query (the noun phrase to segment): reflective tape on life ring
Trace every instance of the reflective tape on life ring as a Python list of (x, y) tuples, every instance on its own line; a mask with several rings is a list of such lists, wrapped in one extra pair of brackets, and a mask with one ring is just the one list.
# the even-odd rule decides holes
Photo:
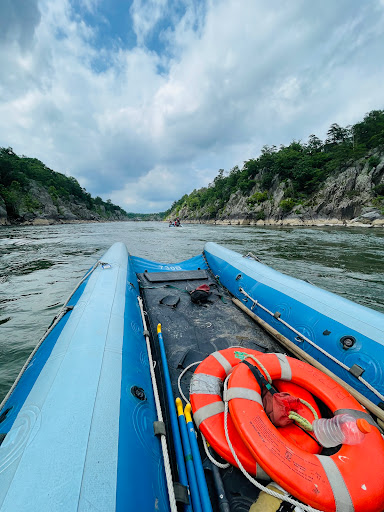
[(216, 402), (210, 403), (202, 407), (194, 413), (194, 420), (198, 428), (200, 428), (201, 423), (215, 415), (219, 414), (224, 412), (224, 403), (220, 401)]
[[(382, 478), (384, 471), (384, 441), (378, 429), (373, 429), (360, 444), (351, 446), (343, 445), (337, 453), (329, 456), (319, 455), (306, 452), (281, 435), (280, 430), (274, 427), (266, 415), (262, 406), (257, 401), (248, 401), (245, 408), (243, 399), (232, 398), (229, 402), (229, 410), (236, 429), (257, 461), (272, 478), (291, 494), (309, 505), (326, 512), (378, 512), (384, 510), (384, 484)], [(353, 396), (332, 379), (307, 363), (288, 357), (283, 357), (272, 354), (263, 354), (257, 357), (273, 379), (290, 378), (291, 382), (303, 387), (321, 400), (333, 413), (348, 410), (353, 411), (355, 415), (366, 417), (366, 411)], [(228, 383), (228, 390), (235, 388), (246, 388), (259, 394), (260, 388), (252, 373), (246, 365), (239, 365), (233, 370)]]
[[(223, 382), (227, 376), (239, 362), (243, 359), (245, 354), (244, 349), (237, 347), (233, 347), (220, 351), (214, 352), (201, 363), (196, 370), (191, 380), (190, 387), (190, 399), (195, 423), (214, 450), (225, 460), (233, 465), (237, 465), (226, 442), (224, 428), (224, 403), (222, 399)], [(254, 458), (236, 432), (234, 425), (229, 416), (228, 421), (228, 428), (232, 436), (236, 436), (234, 442), (239, 459), (250, 474), (255, 475), (259, 478), (270, 479), (264, 471), (256, 462)], [(246, 353), (250, 353), (256, 357), (260, 355), (258, 351), (247, 349)]]
[(223, 401), (226, 402), (232, 399), (237, 398), (241, 398), (249, 400), (258, 402), (262, 407), (263, 403), (260, 393), (250, 389), (245, 388), (241, 388), (237, 387), (239, 388), (235, 388), (227, 389), (223, 396)]
[(281, 375), (280, 379), (282, 380), (291, 381), (292, 377), (292, 373), (290, 365), (285, 354), (276, 354), (276, 356), (280, 364), (281, 371)]

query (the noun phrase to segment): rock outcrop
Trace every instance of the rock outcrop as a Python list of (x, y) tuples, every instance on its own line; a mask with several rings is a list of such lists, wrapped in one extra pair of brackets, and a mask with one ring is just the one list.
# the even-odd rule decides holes
[(106, 212), (105, 208), (102, 204), (95, 209), (73, 196), (69, 196), (68, 199), (55, 196), (52, 197), (46, 188), (34, 180), (30, 180), (28, 194), (21, 193), (13, 205), (12, 211), (7, 210), (4, 199), (0, 196), (0, 225), (22, 224), (26, 225), (30, 224), (39, 225), (60, 223), (83, 222), (115, 221), (128, 220), (122, 209), (114, 209), (113, 212)]
[[(212, 219), (207, 209), (193, 210), (184, 205), (176, 214), (186, 222), (204, 222), (220, 224), (273, 225), (339, 225), (362, 226), (379, 226), (384, 227), (384, 156), (374, 152), (367, 157), (356, 162), (350, 162), (349, 166), (344, 170), (327, 178), (322, 184), (317, 193), (303, 199), (294, 198), (292, 183), (288, 180), (280, 181), (278, 176), (275, 177), (269, 190), (263, 192), (257, 184), (261, 182), (263, 175), (263, 170), (255, 178), (256, 185), (246, 197), (239, 189), (233, 193), (223, 209)], [(377, 164), (373, 166), (371, 156), (375, 156)]]

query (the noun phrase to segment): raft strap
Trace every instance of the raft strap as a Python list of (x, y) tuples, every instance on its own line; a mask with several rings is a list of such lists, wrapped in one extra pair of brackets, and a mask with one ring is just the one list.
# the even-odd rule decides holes
[(166, 432), (165, 423), (162, 421), (154, 421), (153, 423), (154, 431), (154, 435), (157, 436), (166, 436)]
[(183, 485), (179, 482), (174, 482), (173, 484), (174, 494), (176, 501), (184, 504), (189, 505), (190, 503), (188, 489), (187, 487)]
[(272, 395), (279, 392), (265, 379), (265, 378), (257, 367), (245, 360), (243, 360), (240, 364), (242, 363), (246, 365), (250, 370), (255, 378), (261, 390), (262, 390), (264, 386)]
[(349, 372), (354, 376), (357, 378), (358, 378), (363, 374), (365, 370), (358, 365), (356, 364), (353, 365), (353, 366), (349, 368)]

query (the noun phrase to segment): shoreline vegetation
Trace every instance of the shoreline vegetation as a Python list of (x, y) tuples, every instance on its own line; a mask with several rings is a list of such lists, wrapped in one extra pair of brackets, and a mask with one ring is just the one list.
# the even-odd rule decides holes
[(384, 227), (384, 110), (374, 110), (365, 115), (362, 121), (352, 126), (342, 127), (335, 123), (330, 126), (325, 141), (321, 141), (315, 134), (310, 135), (307, 142), (294, 141), (287, 146), (264, 146), (259, 157), (245, 162), (242, 168), (236, 166), (227, 173), (222, 168), (209, 186), (184, 195), (166, 212), (167, 218), (180, 218), (184, 222), (205, 222), (220, 225), (267, 225), (322, 226), (329, 225), (369, 227)]
[(112, 203), (110, 199), (104, 201), (98, 196), (94, 198), (78, 182), (74, 177), (64, 175), (49, 168), (42, 162), (37, 159), (16, 155), (11, 147), (6, 148), (0, 148), (0, 225), (41, 225), (86, 222), (103, 222), (112, 221), (160, 219), (162, 214), (140, 214), (128, 213), (119, 206)]
[(74, 178), (54, 171), (37, 159), (16, 155), (11, 148), (0, 148), (0, 225), (39, 225), (86, 222), (133, 221), (153, 220), (158, 221), (179, 218), (185, 223), (204, 223), (220, 225), (384, 227), (384, 110), (374, 110), (366, 114), (362, 121), (352, 126), (342, 127), (335, 123), (330, 126), (325, 141), (312, 134), (306, 142), (294, 141), (287, 146), (264, 146), (259, 157), (245, 161), (242, 169), (237, 166), (227, 172), (223, 168), (209, 185), (185, 195), (173, 203), (168, 211), (151, 214), (128, 213), (110, 200), (104, 201), (99, 197), (93, 198)]

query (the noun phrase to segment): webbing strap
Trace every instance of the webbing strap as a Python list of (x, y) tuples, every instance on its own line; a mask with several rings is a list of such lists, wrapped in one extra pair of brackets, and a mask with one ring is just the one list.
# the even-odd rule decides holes
[(275, 394), (277, 391), (265, 378), (256, 366), (252, 365), (252, 364), (245, 360), (244, 360), (239, 364), (244, 364), (249, 368), (256, 380), (260, 388), (261, 391), (264, 385), (270, 393)]
[(181, 503), (188, 505), (190, 504), (189, 494), (187, 486), (183, 485), (182, 484), (178, 482), (174, 482), (174, 488), (175, 500)]
[(374, 420), (369, 413), (362, 411), (351, 409), (339, 409), (334, 412), (334, 415), (344, 414), (348, 414), (352, 416), (356, 419), (360, 419), (360, 418), (364, 419), (371, 425), (375, 427), (381, 432), (382, 432), (382, 430), (379, 426)]
[(211, 354), (221, 365), (224, 369), (227, 376), (232, 370), (232, 366), (224, 356), (218, 351), (215, 352)]
[(319, 460), (325, 472), (332, 490), (336, 506), (336, 512), (354, 512), (354, 506), (349, 492), (343, 477), (339, 469), (331, 457), (319, 455), (315, 455)]
[(223, 399), (226, 402), (230, 400), (240, 398), (249, 400), (254, 401), (258, 403), (263, 406), (261, 395), (257, 392), (253, 390), (247, 388), (239, 387), (235, 387), (231, 388), (228, 388), (224, 394)]
[(281, 369), (281, 379), (286, 381), (290, 381), (292, 378), (292, 371), (286, 355), (281, 353), (275, 353), (275, 354), (279, 361)]
[(266, 473), (260, 465), (256, 463), (256, 473), (255, 475), (258, 480), (270, 480), (270, 476)]
[(198, 429), (202, 422), (211, 417), (220, 413), (224, 412), (224, 402), (221, 401), (217, 401), (202, 407), (194, 413), (194, 420)]
[[(245, 360), (241, 362), (246, 364), (253, 374), (257, 381), (261, 391), (264, 385), (272, 395), (279, 392), (272, 386), (268, 382), (257, 368), (257, 367), (252, 365)], [(299, 425), (300, 424), (295, 423), (297, 427), (298, 427), (306, 434), (312, 439), (320, 446), (322, 445), (308, 432)], [(281, 354), (284, 358), (279, 359), (282, 365), (282, 376), (283, 374), (283, 367), (285, 367), (285, 363), (289, 365), (285, 355)], [(289, 376), (286, 368), (284, 371), (284, 375)], [(263, 406), (262, 400), (261, 405)], [(287, 378), (286, 380), (291, 380)], [(229, 388), (229, 390), (233, 388)], [(289, 368), (290, 371), (290, 365)], [(280, 354), (275, 354), (278, 355)], [(285, 357), (285, 362), (284, 360)], [(237, 397), (232, 397), (235, 398)]]

